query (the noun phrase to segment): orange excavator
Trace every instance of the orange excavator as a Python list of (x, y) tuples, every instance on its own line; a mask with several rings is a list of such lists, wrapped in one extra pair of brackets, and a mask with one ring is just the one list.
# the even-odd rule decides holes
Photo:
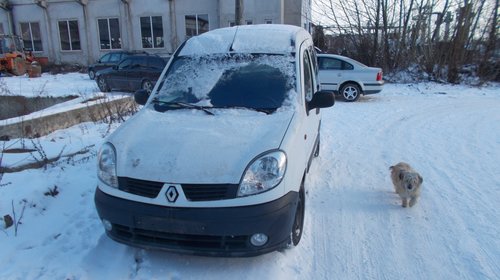
[(23, 75), (30, 71), (31, 71), (32, 63), (35, 60), (33, 55), (30, 51), (26, 52), (24, 48), (22, 39), (18, 36), (14, 35), (4, 35), (0, 34), (0, 72), (4, 72), (9, 73), (13, 75)]

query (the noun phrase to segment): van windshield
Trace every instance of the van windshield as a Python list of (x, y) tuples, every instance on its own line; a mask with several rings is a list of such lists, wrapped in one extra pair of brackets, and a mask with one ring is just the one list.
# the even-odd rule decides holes
[(173, 104), (190, 104), (207, 108), (246, 108), (250, 109), (274, 111), (282, 106), (290, 93), (295, 87), (295, 67), (293, 57), (289, 55), (238, 54), (222, 55), (198, 56), (190, 56), (176, 57), (160, 84), (152, 105), (157, 109), (176, 109), (167, 107)]

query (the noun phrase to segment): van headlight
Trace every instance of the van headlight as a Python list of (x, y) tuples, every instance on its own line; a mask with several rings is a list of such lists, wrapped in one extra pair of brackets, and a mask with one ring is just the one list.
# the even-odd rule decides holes
[(281, 151), (273, 151), (262, 155), (253, 160), (246, 169), (246, 170), (240, 184), (238, 192), (238, 196), (247, 196), (267, 191), (275, 187), (280, 183), (284, 176), (286, 169), (287, 162), (285, 153)]
[(102, 144), (102, 146), (98, 154), (98, 176), (100, 180), (111, 187), (118, 188), (118, 180), (116, 170), (116, 153), (115, 149), (113, 145), (109, 143)]

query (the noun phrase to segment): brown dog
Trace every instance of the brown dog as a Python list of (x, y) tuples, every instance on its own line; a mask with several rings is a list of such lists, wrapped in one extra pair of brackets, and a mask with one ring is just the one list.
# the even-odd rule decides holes
[(420, 194), (420, 190), (423, 179), (415, 170), (413, 170), (409, 164), (402, 162), (390, 167), (391, 173), (391, 178), (394, 185), (395, 191), (402, 199), (402, 207), (408, 207), (408, 199), (410, 199), (409, 206), (412, 207), (416, 203), (418, 198)]

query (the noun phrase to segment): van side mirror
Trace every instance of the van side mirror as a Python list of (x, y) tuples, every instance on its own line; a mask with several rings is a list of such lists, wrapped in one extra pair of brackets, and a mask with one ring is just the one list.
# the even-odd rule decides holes
[(134, 99), (137, 104), (141, 105), (145, 105), (147, 101), (149, 98), (150, 94), (147, 90), (141, 89), (139, 90), (137, 90), (134, 94)]
[(308, 102), (308, 107), (307, 105), (308, 111), (309, 111), (313, 109), (326, 108), (331, 107), (333, 106), (335, 102), (335, 98), (333, 92), (329, 91), (317, 91), (313, 96), (312, 100)]

